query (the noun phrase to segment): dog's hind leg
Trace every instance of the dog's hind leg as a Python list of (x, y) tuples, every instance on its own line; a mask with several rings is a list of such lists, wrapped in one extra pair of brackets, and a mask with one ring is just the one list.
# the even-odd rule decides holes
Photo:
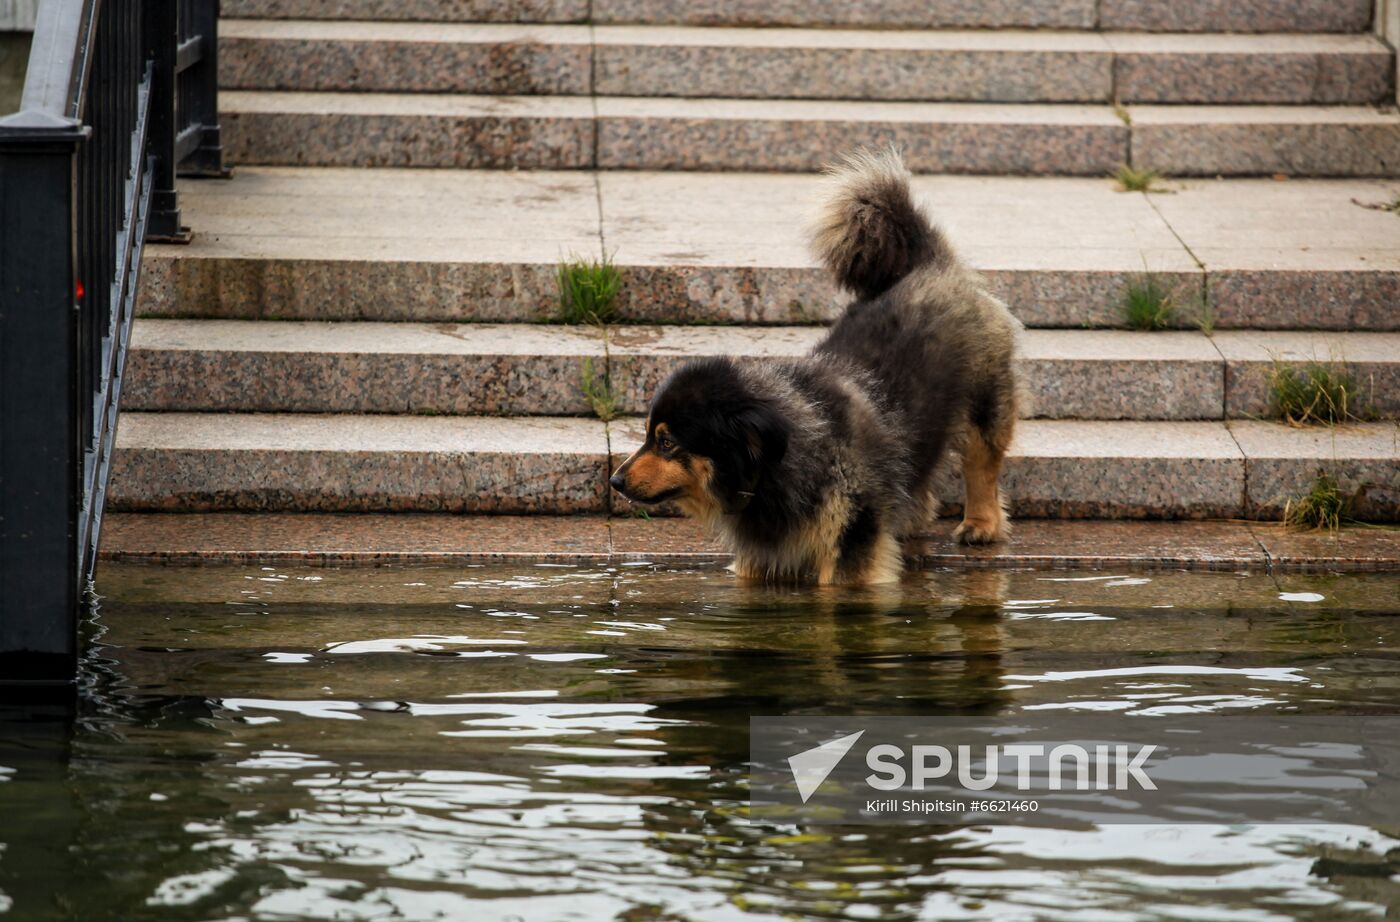
[(1005, 356), (1006, 367), (991, 377), (979, 399), (975, 400), (962, 454), (965, 489), (964, 519), (954, 533), (956, 539), (969, 544), (992, 543), (1003, 539), (1009, 534), (1009, 521), (999, 483), (1001, 468), (1012, 441), (1019, 409), (1025, 399), (1011, 367), (1011, 352)]
[(980, 427), (972, 426), (969, 432), (963, 454), (963, 470), (966, 496), (963, 521), (954, 532), (954, 537), (964, 543), (981, 544), (1002, 540), (1009, 532), (1009, 522), (999, 484), (1000, 471), (1010, 439), (1010, 426), (1006, 427), (1004, 440), (990, 441)]

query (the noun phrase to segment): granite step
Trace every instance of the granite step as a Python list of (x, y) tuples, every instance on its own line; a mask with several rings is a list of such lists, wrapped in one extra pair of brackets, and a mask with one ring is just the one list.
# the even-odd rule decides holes
[[(592, 413), (581, 386), (588, 375), (610, 381), (620, 413), (642, 414), (660, 381), (681, 362), (698, 357), (724, 355), (758, 362), (806, 355), (825, 332), (818, 327), (617, 326), (606, 328), (531, 325), (219, 321), (145, 319), (135, 325), (122, 398), (126, 411), (381, 413), (562, 416)], [(1067, 419), (1210, 419), (1264, 416), (1269, 412), (1267, 380), (1275, 362), (1321, 361), (1348, 367), (1361, 392), (1357, 410), (1388, 416), (1400, 414), (1400, 334), (1220, 332), (1214, 339), (1190, 332), (1031, 330), (1024, 336), (1022, 369), (1030, 396), (1026, 415)]]
[[(606, 511), (612, 505), (605, 481), (610, 463), (638, 443), (638, 420), (605, 424), (595, 420), (341, 415), (131, 413), (122, 414), (108, 499), (114, 511), (449, 512), (505, 514), (565, 514)], [(1003, 478), (1014, 514), (1026, 517), (1177, 518), (1275, 516), (1286, 497), (1306, 490), (1320, 466), (1331, 470), (1346, 490), (1368, 485), (1359, 512), (1366, 517), (1394, 517), (1400, 510), (1400, 429), (1387, 422), (1331, 430), (1299, 430), (1267, 422), (1103, 422), (1035, 420), (1021, 423)]]
[[(1221, 35), (955, 30), (902, 31), (606, 26), (228, 20), (220, 28), (220, 83), (230, 89), (580, 95), (995, 102), (1074, 102), (1355, 104), (1376, 103), (1393, 96), (1393, 52), (1371, 35)], [(734, 74), (762, 74), (762, 79), (735, 81)]]
[(900, 28), (989, 28), (1104, 29), (1169, 32), (1364, 32), (1372, 25), (1372, 0), (1233, 0), (1227, 4), (1216, 0), (979, 0), (888, 0), (854, 3), (844, 0), (517, 0), (508, 4), (484, 0), (294, 0), (222, 0), (221, 11), (227, 17), (450, 22), (621, 23), (757, 26)]
[(1253, 106), (1132, 106), (1128, 111), (1131, 122), (1131, 163), (1175, 176), (1221, 176), (1280, 175), (1300, 177), (1400, 176), (1400, 117), (1393, 108)]
[(816, 171), (837, 151), (859, 146), (899, 145), (912, 169), (938, 172), (1032, 175), (1102, 175), (1128, 158), (1128, 129), (1107, 105), (1065, 105), (764, 100), (428, 94), (226, 91), (219, 97), (229, 159), (238, 164), (380, 167), (438, 167), (524, 169), (615, 169)]
[(1356, 394), (1353, 412), (1362, 417), (1394, 419), (1400, 416), (1400, 333), (1331, 333), (1239, 330), (1216, 332), (1210, 340), (1225, 361), (1224, 397), (1226, 418), (1264, 417), (1271, 412), (1269, 384), (1271, 373), (1278, 366), (1301, 366), (1317, 363), (1350, 377)]
[(122, 412), (107, 501), (114, 510), (407, 511), (508, 514), (599, 512), (607, 508), (608, 437), (604, 423), (588, 419), (302, 414), (202, 414)]
[(579, 23), (588, 21), (590, 7), (595, 0), (514, 0), (505, 4), (498, 0), (220, 0), (220, 16), (251, 18), (453, 22)]
[(898, 145), (913, 170), (949, 174), (1100, 176), (1126, 161), (1178, 176), (1400, 176), (1400, 113), (1360, 106), (1134, 106), (1118, 111), (1107, 105), (872, 102), (801, 100), (230, 91), (220, 95), (225, 144), (232, 163), (251, 165), (529, 169), (585, 169), (808, 172), (819, 170), (838, 152), (861, 146)]
[[(181, 208), (198, 232), (189, 246), (148, 246), (139, 296), (142, 316), (302, 320), (534, 322), (557, 312), (556, 265), (563, 256), (611, 254), (624, 275), (616, 307), (622, 323), (802, 324), (829, 321), (845, 302), (811, 260), (804, 236), (811, 212), (823, 195), (820, 176), (807, 175), (699, 173), (524, 172), (242, 167), (230, 181), (181, 181)], [(915, 178), (917, 195), (1023, 322), (1032, 327), (1111, 327), (1121, 325), (1124, 292), (1149, 272), (1176, 298), (1175, 324), (1193, 328), (1206, 289), (1217, 328), (1400, 331), (1400, 219), (1381, 208), (1400, 194), (1396, 182), (1352, 180), (1168, 181), (1162, 194), (1121, 194), (1109, 179), (927, 176)]]
[(134, 326), (123, 390), (124, 411), (276, 412), (551, 416), (592, 415), (581, 387), (588, 367), (600, 378), (609, 373), (603, 331), (594, 327), (540, 325), (292, 322), (140, 319)]

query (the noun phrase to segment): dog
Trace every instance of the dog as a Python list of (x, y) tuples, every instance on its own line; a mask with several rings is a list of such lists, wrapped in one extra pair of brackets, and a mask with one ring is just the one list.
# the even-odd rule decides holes
[(865, 585), (898, 581), (904, 566), (900, 539), (918, 533), (937, 512), (936, 481), (945, 461), (961, 456), (966, 499), (956, 538), (977, 545), (1004, 539), (1010, 524), (998, 480), (1022, 399), (1014, 362), (1021, 325), (955, 253), (942, 231), (931, 223), (912, 198), (909, 174), (897, 152), (856, 152), (828, 171), (835, 188), (812, 234), (813, 251), (841, 288), (856, 296), (823, 339), (805, 358), (770, 364), (742, 364), (726, 357), (695, 360), (677, 369), (660, 385), (650, 404), (644, 443), (614, 473), (609, 484), (626, 498), (647, 505), (673, 500), (683, 512), (706, 523), (734, 555), (733, 569), (741, 578), (771, 582)]

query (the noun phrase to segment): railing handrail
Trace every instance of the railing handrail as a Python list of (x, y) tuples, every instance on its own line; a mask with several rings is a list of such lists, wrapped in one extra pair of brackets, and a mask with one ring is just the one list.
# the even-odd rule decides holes
[(186, 240), (175, 185), (176, 173), (225, 176), (217, 115), (217, 0), (46, 0), (40, 5), (20, 110), (0, 120), (0, 470), (0, 683), (71, 682), (76, 668), (77, 620), (96, 556), (143, 245), (147, 239)]
[(20, 113), (42, 113), (63, 119), (77, 119), (81, 114), (82, 93), (91, 59), (92, 28), (101, 0), (48, 0), (39, 5), (20, 105)]

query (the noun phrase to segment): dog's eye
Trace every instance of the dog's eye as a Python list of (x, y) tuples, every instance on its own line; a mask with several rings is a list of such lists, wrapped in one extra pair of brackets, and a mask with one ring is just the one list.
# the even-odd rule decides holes
[(657, 440), (657, 446), (658, 450), (664, 453), (669, 452), (677, 446), (674, 441), (668, 437), (664, 436), (660, 436)]

